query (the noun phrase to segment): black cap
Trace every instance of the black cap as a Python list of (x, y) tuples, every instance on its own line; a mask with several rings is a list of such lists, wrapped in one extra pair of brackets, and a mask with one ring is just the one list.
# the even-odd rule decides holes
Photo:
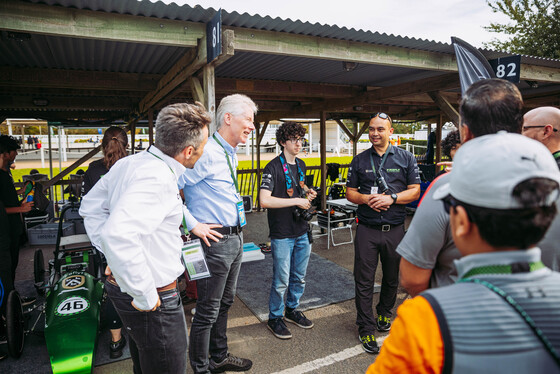
[(6, 152), (10, 152), (14, 150), (17, 150), (21, 148), (18, 142), (13, 136), (5, 135), (0, 135), (0, 152), (2, 153)]

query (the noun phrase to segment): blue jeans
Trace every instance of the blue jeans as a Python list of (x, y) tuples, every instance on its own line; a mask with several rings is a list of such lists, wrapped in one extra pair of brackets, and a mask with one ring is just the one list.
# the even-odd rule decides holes
[(282, 318), (284, 313), (284, 297), (287, 288), (288, 290), (286, 301), (286, 306), (291, 309), (296, 309), (299, 304), (299, 300), (304, 291), (305, 285), (305, 277), (311, 251), (307, 235), (306, 233), (296, 238), (271, 239), (271, 245), (273, 261), (273, 276), (269, 301), (269, 319)]
[(121, 292), (120, 288), (106, 281), (106, 289), (109, 297), (113, 303), (129, 335), (129, 345), (133, 363), (133, 370), (135, 374), (160, 373), (174, 374), (187, 372), (187, 324), (178, 289), (158, 292), (162, 304), (153, 312), (141, 312), (135, 309), (131, 304), (132, 299), (128, 294)]
[(194, 373), (209, 373), (208, 367), (210, 358), (215, 362), (221, 362), (227, 356), (228, 350), (226, 330), (227, 326), (228, 311), (234, 300), (237, 281), (241, 265), (243, 250), (243, 237), (241, 233), (237, 235), (226, 235), (218, 242), (211, 241), (211, 247), (207, 247), (201, 240), (211, 277), (197, 280), (197, 299), (195, 316), (191, 327), (189, 357)]

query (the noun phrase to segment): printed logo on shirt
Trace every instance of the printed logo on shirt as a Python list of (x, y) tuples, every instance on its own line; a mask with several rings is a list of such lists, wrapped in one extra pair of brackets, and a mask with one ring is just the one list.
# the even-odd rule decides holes
[(269, 188), (271, 183), (272, 183), (272, 174), (264, 174), (263, 172), (261, 183), (261, 188)]

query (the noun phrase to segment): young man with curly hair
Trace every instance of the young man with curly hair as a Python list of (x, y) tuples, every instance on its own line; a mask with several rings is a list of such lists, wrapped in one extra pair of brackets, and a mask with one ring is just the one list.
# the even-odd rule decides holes
[[(284, 122), (276, 132), (277, 143), (282, 147), (282, 153), (267, 164), (264, 170), (260, 190), (260, 203), (262, 207), (267, 208), (273, 260), (273, 277), (269, 301), (269, 320), (267, 325), (274, 335), (281, 339), (288, 339), (292, 336), (283, 319), (302, 328), (308, 329), (313, 327), (313, 323), (300, 311), (296, 310), (305, 287), (305, 277), (311, 250), (307, 234), (308, 229), (307, 212), (311, 205), (310, 201), (316, 197), (316, 192), (305, 185), (305, 177), (306, 167), (304, 162), (296, 157), (302, 149), (303, 139), (305, 131), (302, 125), (294, 122)], [(288, 291), (286, 302), (284, 304), (284, 297)]]

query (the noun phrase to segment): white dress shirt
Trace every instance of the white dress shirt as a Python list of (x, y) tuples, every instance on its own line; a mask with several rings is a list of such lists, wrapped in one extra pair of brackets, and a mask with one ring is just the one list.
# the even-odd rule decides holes
[(177, 179), (185, 170), (184, 166), (152, 145), (148, 151), (126, 157), (118, 161), (96, 184), (82, 200), (80, 214), (84, 219), (85, 228), (93, 245), (105, 254), (109, 266), (122, 291), (131, 296), (137, 309), (150, 310), (156, 305), (158, 299), (157, 288), (168, 285), (184, 272), (184, 267), (181, 262), (181, 252), (182, 242), (178, 228), (183, 218), (182, 202), (177, 185)]

